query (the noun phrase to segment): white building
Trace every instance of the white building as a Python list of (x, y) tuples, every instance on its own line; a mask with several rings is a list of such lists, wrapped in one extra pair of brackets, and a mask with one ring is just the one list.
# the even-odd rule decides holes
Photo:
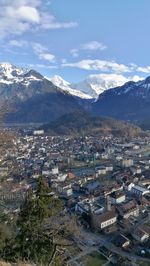
[(59, 174), (57, 180), (61, 182), (64, 182), (66, 180), (67, 176), (67, 174)]
[(141, 174), (142, 172), (142, 170), (140, 166), (136, 166), (138, 167), (132, 167), (131, 170), (133, 175), (137, 174)]
[(112, 171), (113, 171), (113, 165), (110, 165), (106, 166), (106, 171), (109, 171), (107, 172)]
[(147, 226), (140, 226), (142, 227), (135, 228), (135, 229), (132, 234), (133, 238), (138, 241), (141, 242), (145, 242), (149, 239), (150, 235), (150, 228)]
[(135, 183), (129, 182), (128, 181), (125, 185), (125, 189), (129, 191), (131, 191), (132, 187), (136, 186), (133, 184)]
[(117, 207), (120, 214), (121, 217), (122, 215), (122, 218), (127, 219), (131, 216), (133, 216), (138, 217), (139, 215), (139, 208), (135, 201), (133, 200), (129, 200), (131, 201), (123, 203)]
[(83, 213), (88, 213), (90, 211), (95, 214), (99, 214), (103, 212), (104, 210), (104, 206), (102, 206), (96, 201), (94, 200), (96, 199), (85, 199), (77, 203), (75, 208), (76, 212)]
[(59, 174), (59, 170), (57, 166), (53, 168), (52, 169), (52, 174), (56, 175)]
[(125, 199), (125, 194), (121, 193), (113, 193), (109, 196), (112, 204), (119, 204), (125, 201), (126, 197)]
[(72, 196), (73, 192), (72, 190), (71, 183), (70, 185), (62, 186), (58, 186), (58, 192), (62, 194), (62, 196), (63, 196), (67, 197)]
[(136, 185), (132, 187), (131, 192), (139, 196), (140, 197), (146, 194), (150, 193), (150, 191), (147, 189), (143, 187)]
[(129, 167), (133, 166), (133, 160), (131, 159), (123, 159), (122, 162), (122, 167)]
[(101, 229), (105, 229), (105, 228), (114, 224), (114, 222), (115, 224), (117, 220), (117, 216), (115, 212), (113, 211), (108, 211), (104, 213), (99, 215), (95, 215), (95, 223), (97, 227)]
[(44, 130), (35, 130), (34, 129), (33, 134), (39, 136), (37, 135), (41, 136), (39, 135), (44, 135)]
[(96, 169), (95, 169), (97, 174), (99, 175), (103, 175), (106, 174), (107, 171), (105, 166), (98, 166), (100, 167), (96, 167)]

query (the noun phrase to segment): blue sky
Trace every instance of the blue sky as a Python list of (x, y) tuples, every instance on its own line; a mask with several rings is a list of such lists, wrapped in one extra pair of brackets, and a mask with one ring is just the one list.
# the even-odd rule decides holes
[(150, 0), (126, 0), (124, 1), (118, 0), (58, 0), (0, 0), (0, 15), (1, 19), (0, 24), (0, 62), (10, 62), (16, 65), (34, 68), (46, 76), (50, 77), (56, 74), (71, 82), (77, 82), (92, 74), (99, 74), (104, 73), (108, 75), (115, 74), (135, 80), (150, 75), (150, 60), (149, 56), (150, 46), (150, 15), (149, 17), (150, 4)]

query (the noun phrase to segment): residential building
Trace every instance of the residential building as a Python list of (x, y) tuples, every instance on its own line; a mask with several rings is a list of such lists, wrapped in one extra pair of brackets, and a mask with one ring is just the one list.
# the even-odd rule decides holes
[(130, 201), (120, 204), (117, 208), (119, 213), (122, 218), (127, 219), (131, 216), (133, 216), (138, 217), (139, 215), (139, 207), (135, 201), (134, 200), (130, 200)]
[(113, 210), (111, 210), (99, 215), (95, 215), (94, 218), (96, 227), (101, 229), (105, 229), (105, 228), (110, 226), (116, 223), (117, 219), (117, 215), (115, 211)]
[(136, 185), (131, 188), (131, 192), (135, 194), (140, 197), (146, 194), (150, 193), (150, 191), (147, 189), (138, 185)]

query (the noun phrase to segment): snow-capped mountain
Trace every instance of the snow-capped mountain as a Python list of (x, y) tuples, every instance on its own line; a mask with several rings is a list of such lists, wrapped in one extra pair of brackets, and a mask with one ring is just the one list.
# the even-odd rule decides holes
[(122, 86), (111, 89), (106, 91), (100, 95), (97, 101), (98, 102), (93, 103), (93, 113), (97, 115), (112, 116), (112, 117), (131, 121), (142, 121), (148, 119), (150, 119), (150, 76), (145, 79), (137, 82), (131, 81), (126, 83)]
[(72, 112), (81, 108), (77, 99), (70, 94), (57, 87), (50, 81), (36, 71), (31, 69), (26, 69), (17, 67), (8, 63), (1, 63), (0, 66), (0, 109), (7, 103), (8, 106), (11, 106), (10, 113), (7, 117), (7, 121), (12, 122), (48, 122), (60, 116), (69, 112)]
[(49, 79), (48, 78), (44, 78), (41, 74), (33, 70), (17, 67), (9, 63), (1, 63), (0, 66), (0, 83), (6, 85), (18, 84), (25, 85), (26, 87), (30, 86), (31, 83), (36, 82), (40, 82), (46, 79), (50, 81), (60, 90), (60, 89), (74, 96), (76, 96), (82, 99), (90, 99), (94, 98), (97, 99), (99, 95), (100, 94), (104, 92), (105, 90), (123, 85), (124, 83), (128, 81), (128, 79), (121, 75), (113, 74), (103, 74), (91, 75), (81, 82), (74, 84), (72, 84), (66, 81), (61, 77), (57, 75), (56, 75)]
[(11, 64), (6, 62), (7, 63), (1, 63), (0, 66), (0, 83), (5, 84), (21, 83), (27, 86), (28, 86), (30, 82), (35, 81), (35, 80), (38, 81), (44, 78), (43, 77), (43, 76), (35, 71), (29, 69), (17, 67)]
[[(8, 106), (14, 107), (7, 118), (7, 121), (12, 122), (47, 122), (54, 120), (67, 113), (85, 109), (91, 111), (97, 115), (112, 116), (116, 118), (135, 121), (145, 119), (149, 119), (150, 115), (150, 77), (138, 82), (131, 81), (121, 85), (127, 80), (121, 75), (110, 74), (106, 75), (102, 74), (88, 76), (83, 82), (76, 84), (71, 84), (56, 76), (49, 80), (35, 70), (20, 68), (8, 63), (2, 63), (0, 66), (0, 106), (7, 101)], [(90, 100), (93, 97), (95, 97), (96, 101)], [(118, 85), (114, 88), (110, 88), (115, 86), (116, 83)], [(132, 80), (137, 79), (135, 76)]]
[(92, 97), (92, 96), (79, 90), (75, 89), (73, 89), (73, 86), (68, 82), (64, 80), (64, 79), (57, 75), (54, 76), (50, 79), (49, 80), (55, 85), (60, 88), (64, 91), (70, 93), (71, 95), (79, 97), (83, 99), (91, 99)]
[[(97, 99), (100, 94), (109, 89), (112, 88), (120, 86), (124, 84), (131, 79), (127, 78), (122, 75), (116, 74), (97, 74), (95, 75), (91, 75), (86, 78), (82, 81), (81, 82), (72, 84), (66, 81), (59, 76), (55, 76), (50, 79), (52, 83), (59, 87), (63, 90), (66, 91), (75, 96), (86, 99), (94, 98)], [(133, 79), (132, 80), (136, 81), (140, 78), (135, 76), (131, 78)]]
[[(1, 63), (0, 66), (0, 102), (7, 100), (13, 99), (14, 101), (21, 100), (25, 100), (32, 96), (33, 95), (37, 94), (42, 93), (44, 88), (42, 87), (42, 83), (43, 83), (45, 79), (41, 74), (36, 71), (31, 69), (21, 68), (13, 65), (9, 63)], [(52, 90), (52, 83), (50, 87)]]
[(127, 82), (127, 78), (123, 77), (125, 76), (114, 74), (99, 74), (95, 75), (92, 75), (88, 76), (85, 80), (77, 84), (74, 84), (71, 86), (79, 90), (80, 90), (85, 93), (85, 92), (92, 96), (94, 98), (96, 98), (102, 93), (106, 90), (112, 88), (122, 85), (126, 82)]

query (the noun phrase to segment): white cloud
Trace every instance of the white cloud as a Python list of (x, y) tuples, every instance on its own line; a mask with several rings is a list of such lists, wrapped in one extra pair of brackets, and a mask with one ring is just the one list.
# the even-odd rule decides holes
[(32, 47), (35, 53), (38, 54), (43, 53), (48, 51), (48, 48), (43, 45), (39, 43), (34, 42), (33, 44), (32, 42)]
[(67, 59), (66, 58), (62, 58), (61, 60), (62, 64), (63, 64), (67, 63)]
[(76, 22), (61, 22), (57, 21), (56, 17), (47, 13), (43, 12), (42, 14), (41, 12), (41, 28), (46, 29), (60, 29), (64, 28), (64, 29), (76, 27), (78, 26), (78, 23)]
[(38, 56), (40, 60), (45, 60), (49, 62), (54, 63), (56, 59), (55, 55), (54, 55), (50, 53), (49, 54), (48, 48), (39, 43), (32, 43), (32, 47), (34, 51), (34, 53)]
[(19, 8), (15, 10), (12, 8), (8, 8), (10, 13), (10, 15), (8, 12), (8, 15), (15, 17), (17, 16), (19, 20), (25, 21), (33, 23), (35, 23), (39, 24), (41, 19), (40, 16), (39, 12), (38, 11), (35, 7), (26, 6), (23, 6), (19, 7)]
[(54, 65), (38, 64), (28, 64), (28, 67), (31, 68), (36, 69), (34, 68), (48, 69), (54, 69), (58, 68)]
[(135, 76), (129, 76), (128, 78), (129, 82), (131, 80), (135, 82), (140, 81), (138, 80), (143, 80), (145, 78), (137, 75), (133, 75)]
[(98, 51), (96, 50), (102, 51), (108, 48), (107, 47), (106, 45), (105, 45), (101, 42), (96, 41), (93, 41), (85, 43), (79, 46), (81, 47), (77, 49), (78, 48), (71, 49), (70, 52), (71, 53), (73, 57), (77, 57), (79, 56), (79, 52), (82, 50), (89, 51)]
[(102, 92), (102, 87), (106, 87), (104, 88), (108, 89), (116, 87), (121, 86), (127, 82), (130, 81), (138, 81), (142, 79), (141, 77), (137, 76), (127, 76), (120, 74), (114, 74), (102, 73), (100, 74), (96, 74), (90, 75), (85, 79), (87, 82), (87, 83), (91, 84), (93, 88), (96, 88), (97, 92), (100, 93)]
[(7, 1), (7, 3), (1, 5), (0, 14), (1, 19), (0, 28), (0, 33), (1, 37), (3, 37), (11, 35), (18, 35), (23, 33), (28, 30), (34, 25), (40, 24), (40, 15), (38, 11), (35, 6), (20, 5), (20, 3), (19, 1), (17, 6), (16, 3), (18, 1), (11, 2), (13, 1)]
[[(114, 61), (103, 60), (95, 59), (84, 59), (82, 60), (77, 62), (65, 63), (61, 65), (64, 67), (68, 67), (77, 68), (89, 71), (96, 71), (107, 72), (116, 74), (125, 73), (135, 73), (135, 74), (134, 76), (129, 77), (129, 80), (137, 81), (139, 80), (144, 78), (142, 77), (141, 79), (140, 76), (138, 75), (136, 75), (136, 73), (142, 72), (140, 73), (150, 74), (150, 66), (142, 67), (137, 65), (133, 63), (131, 63), (127, 65), (118, 63)], [(74, 49), (76, 54), (76, 51), (74, 48), (73, 53), (74, 51)]]
[(55, 17), (47, 11), (46, 3), (43, 2), (45, 1), (35, 0), (1, 0), (0, 16), (1, 20), (0, 25), (0, 34), (1, 38), (3, 38), (12, 35), (20, 35), (27, 31), (32, 29), (33, 31), (33, 25), (36, 30), (41, 28), (46, 29), (54, 29), (69, 28), (77, 26), (77, 22), (61, 22)]
[(18, 40), (12, 39), (14, 40), (10, 40), (8, 43), (9, 46), (16, 47), (21, 47), (29, 45), (28, 44), (28, 42), (24, 40)]
[(48, 53), (43, 53), (39, 54), (39, 59), (48, 61), (49, 62), (55, 62), (55, 57), (56, 59), (55, 55)]
[(135, 70), (137, 67), (138, 66), (134, 63), (130, 63), (130, 65), (129, 63), (130, 69)]
[(18, 7), (26, 5), (30, 5), (36, 7), (40, 6), (42, 4), (42, 0), (12, 0), (14, 1), (6, 0), (1, 0), (1, 4), (2, 6), (4, 5)]
[(73, 57), (78, 57), (79, 55), (79, 50), (77, 49), (71, 49), (70, 52), (71, 53)]
[(97, 83), (97, 81), (101, 82), (103, 80), (107, 81), (110, 85), (111, 82), (116, 82), (117, 86), (119, 86), (127, 82), (128, 80), (128, 78), (123, 75), (119, 74), (114, 74), (102, 73), (100, 74), (94, 74), (89, 76), (89, 79), (95, 80)]
[[(35, 55), (37, 55), (40, 60), (44, 60), (53, 63), (57, 60), (56, 59), (55, 55), (51, 54), (46, 46), (43, 45), (39, 43), (33, 42), (28, 42), (24, 40), (21, 40), (13, 39), (8, 41), (8, 46), (1, 45), (1, 47), (5, 48), (5, 50), (10, 52), (14, 52), (14, 48), (13, 50), (12, 47), (20, 48), (25, 47), (30, 47), (32, 48)], [(62, 61), (62, 63), (66, 63), (66, 61)]]
[(137, 67), (137, 71), (145, 73), (148, 73), (146, 74), (150, 73), (150, 66), (145, 66), (147, 67)]
[(99, 60), (98, 59), (94, 60), (85, 59), (74, 63), (68, 63), (61, 65), (64, 67), (71, 67), (78, 68), (86, 70), (105, 71), (109, 72), (122, 73), (131, 72), (130, 67), (126, 65), (122, 64), (119, 64), (113, 61)]
[(102, 51), (108, 48), (107, 47), (106, 45), (105, 45), (101, 42), (96, 41), (92, 41), (81, 45), (81, 49), (86, 50), (92, 50), (90, 51), (94, 50), (92, 51), (96, 50), (100, 50)]

